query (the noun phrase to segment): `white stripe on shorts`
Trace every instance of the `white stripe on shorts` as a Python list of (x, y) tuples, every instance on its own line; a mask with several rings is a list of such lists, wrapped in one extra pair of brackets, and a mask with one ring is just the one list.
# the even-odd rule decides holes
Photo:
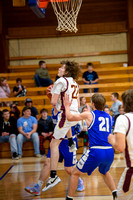
[(90, 149), (111, 149), (113, 147), (111, 146), (94, 146), (90, 147)]

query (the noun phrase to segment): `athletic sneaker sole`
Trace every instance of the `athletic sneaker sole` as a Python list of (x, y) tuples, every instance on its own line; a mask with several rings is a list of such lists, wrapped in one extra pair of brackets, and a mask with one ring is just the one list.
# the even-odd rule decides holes
[(31, 191), (26, 188), (24, 188), (25, 191), (31, 194), (34, 194), (35, 196), (39, 196), (40, 194), (35, 193)]
[(58, 177), (53, 183), (49, 185), (44, 187), (42, 190), (43, 192), (48, 190), (56, 185), (61, 182), (61, 179)]

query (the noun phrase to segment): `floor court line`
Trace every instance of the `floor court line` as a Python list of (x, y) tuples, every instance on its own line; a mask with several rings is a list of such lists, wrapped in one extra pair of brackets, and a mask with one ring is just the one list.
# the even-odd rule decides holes
[[(100, 196), (96, 195), (98, 196), (85, 196), (75, 197), (72, 199), (77, 200), (112, 200), (113, 196), (112, 198), (112, 194), (111, 196), (106, 196), (102, 195), (104, 196)], [(37, 200), (65, 200), (65, 197), (61, 198), (63, 197), (59, 197), (57, 198), (37, 198)]]
[(11, 165), (9, 169), (0, 177), (0, 180), (2, 180), (6, 175), (14, 166), (15, 165)]

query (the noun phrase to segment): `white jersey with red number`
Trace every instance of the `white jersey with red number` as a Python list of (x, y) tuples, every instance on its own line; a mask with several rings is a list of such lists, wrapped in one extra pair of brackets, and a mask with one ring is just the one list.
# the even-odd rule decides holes
[[(127, 166), (128, 167), (133, 167), (133, 113), (126, 113), (125, 115), (121, 115), (117, 118), (114, 130), (114, 132), (116, 132), (124, 134), (126, 136), (127, 146), (125, 150), (125, 158)], [(128, 165), (129, 161), (131, 166)], [(130, 122), (128, 121), (130, 120)], [(128, 135), (127, 133), (128, 131)], [(128, 119), (129, 117), (129, 120)]]
[(122, 175), (118, 184), (117, 193), (118, 197), (116, 198), (119, 200), (132, 200), (133, 198), (133, 113), (126, 113), (125, 115), (121, 115), (117, 118), (115, 126), (114, 132), (119, 133), (121, 133), (125, 135), (126, 137), (125, 144), (126, 142), (125, 153), (124, 151), (125, 155), (126, 167)]
[(78, 85), (72, 77), (62, 77), (58, 79), (54, 84), (52, 91), (51, 90), (52, 95), (55, 94), (59, 94), (59, 97), (56, 107), (59, 112), (59, 110), (63, 110), (65, 109), (63, 103), (63, 98), (65, 94), (68, 94), (69, 95), (69, 99), (70, 101), (72, 100), (71, 106), (70, 107), (70, 111), (73, 111), (78, 112), (78, 103), (79, 91), (79, 87)]

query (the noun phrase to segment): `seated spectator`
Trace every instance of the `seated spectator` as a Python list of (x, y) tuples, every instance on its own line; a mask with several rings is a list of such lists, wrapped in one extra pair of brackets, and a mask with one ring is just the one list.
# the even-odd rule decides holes
[(39, 68), (36, 70), (35, 75), (35, 80), (37, 87), (45, 86), (49, 86), (49, 85), (53, 84), (53, 82), (50, 78), (50, 76), (46, 67), (46, 65), (45, 61), (40, 61), (39, 64)]
[[(27, 98), (25, 101), (25, 106), (29, 107), (31, 110), (31, 115), (37, 118), (37, 121), (39, 116), (37, 108), (33, 106), (32, 101), (32, 99), (31, 98)], [(23, 111), (22, 112), (23, 114)]]
[(119, 106), (123, 104), (122, 103), (119, 99), (118, 101), (119, 95), (119, 94), (115, 92), (113, 94), (112, 92), (111, 99), (114, 103), (112, 105), (110, 109), (111, 112), (112, 110), (113, 116), (116, 122), (117, 117), (120, 115), (119, 110)]
[(105, 106), (104, 111), (105, 112), (109, 114), (111, 118), (112, 131), (112, 133), (114, 128), (115, 122), (115, 121), (114, 117), (110, 115), (110, 110), (108, 106)]
[(108, 106), (105, 106), (104, 108), (104, 112), (108, 113), (110, 116), (110, 110)]
[(124, 105), (120, 105), (119, 107), (119, 111), (120, 115), (124, 115), (125, 114), (123, 106)]
[(46, 139), (50, 141), (51, 141), (54, 129), (54, 126), (51, 116), (48, 115), (48, 111), (47, 109), (43, 109), (40, 111), (41, 117), (38, 122), (38, 127), (37, 132), (39, 133), (40, 145), (40, 151), (41, 155), (44, 155), (45, 154), (45, 150), (43, 144)]
[(81, 98), (80, 96), (80, 103), (79, 112), (81, 113), (83, 108), (85, 107), (89, 107), (90, 111), (92, 111), (92, 108), (86, 103), (86, 99), (83, 95)]
[[(98, 84), (98, 80), (99, 80), (97, 72), (93, 71), (93, 64), (92, 63), (88, 63), (87, 66), (88, 70), (83, 73), (82, 79), (85, 85), (90, 84), (88, 85), (94, 84)], [(94, 93), (98, 92), (98, 88), (94, 88)], [(88, 89), (84, 89), (84, 91), (83, 89), (84, 93), (88, 93)]]
[(21, 78), (17, 78), (16, 80), (16, 84), (18, 85), (14, 86), (13, 91), (13, 93), (15, 97), (19, 97), (26, 96), (27, 90), (26, 92), (26, 87), (22, 85), (22, 79)]
[[(83, 129), (82, 130), (83, 134), (83, 138), (84, 146), (83, 152), (84, 154), (87, 150), (88, 145), (89, 147), (89, 140), (87, 126), (85, 119), (84, 121), (83, 119), (82, 124)], [(84, 112), (88, 111), (88, 109), (86, 105), (82, 108), (82, 111), (80, 112)]]
[(7, 109), (4, 109), (2, 113), (3, 113), (2, 116), (2, 120), (0, 122), (0, 143), (9, 142), (10, 144), (12, 159), (19, 159), (18, 154), (17, 144), (16, 137), (18, 132), (17, 129), (17, 121), (9, 115), (11, 114), (9, 112)]
[(23, 142), (29, 141), (33, 141), (34, 147), (34, 153), (36, 157), (40, 157), (39, 142), (39, 137), (37, 131), (37, 121), (35, 117), (31, 116), (31, 109), (28, 107), (24, 107), (23, 112), (23, 116), (18, 119), (17, 124), (19, 134), (18, 135), (17, 140), (18, 146), (18, 150), (19, 158), (23, 157), (22, 156), (22, 148)]
[(86, 104), (86, 99), (83, 95), (81, 98), (80, 96), (80, 103), (79, 112), (81, 113), (83, 108)]
[[(5, 78), (1, 78), (0, 81), (0, 98), (8, 98), (9, 97), (11, 92), (9, 86), (7, 82), (7, 79)], [(10, 105), (10, 102), (8, 102), (4, 103), (8, 106)]]
[(10, 109), (10, 115), (17, 120), (18, 120), (18, 119), (20, 116), (20, 112), (16, 104), (14, 103), (15, 104), (11, 104), (10, 107), (11, 111)]

